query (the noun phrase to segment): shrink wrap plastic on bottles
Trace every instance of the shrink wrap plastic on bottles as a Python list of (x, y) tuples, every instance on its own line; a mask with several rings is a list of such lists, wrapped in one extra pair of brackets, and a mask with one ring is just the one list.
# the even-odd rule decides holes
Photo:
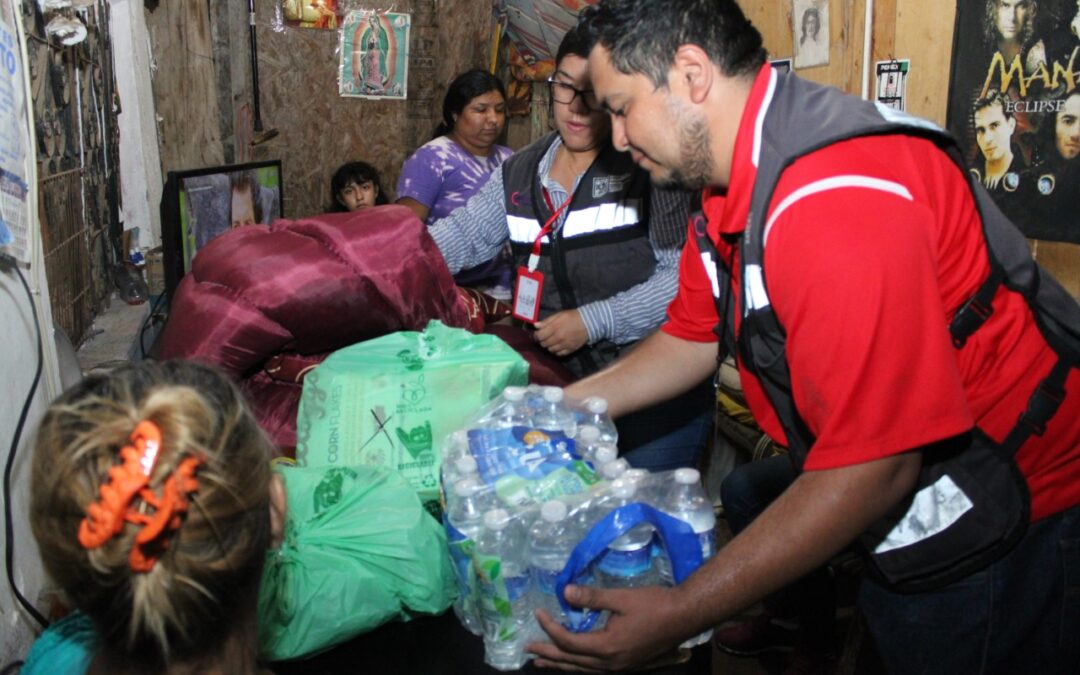
[(524, 645), (547, 638), (532, 615), (535, 608), (542, 608), (572, 630), (582, 632), (601, 627), (607, 616), (567, 605), (562, 592), (568, 583), (622, 588), (681, 582), (715, 552), (712, 509), (694, 469), (655, 473), (640, 470), (604, 471), (603, 462), (623, 462), (604, 446), (618, 443), (603, 400), (568, 401), (558, 387), (509, 387), (443, 440), (442, 500), (449, 553), (458, 582), (459, 597), (453, 606), (462, 624), (485, 640), (485, 662), (500, 670), (518, 670), (529, 658)]

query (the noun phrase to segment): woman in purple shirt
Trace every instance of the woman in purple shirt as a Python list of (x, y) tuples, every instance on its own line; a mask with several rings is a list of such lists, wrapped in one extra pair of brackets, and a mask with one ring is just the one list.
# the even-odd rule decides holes
[[(417, 149), (404, 163), (397, 187), (397, 203), (407, 206), (422, 220), (431, 225), (465, 203), (487, 180), (490, 173), (513, 153), (510, 149), (496, 143), (504, 128), (506, 119), (505, 91), (502, 82), (487, 71), (476, 69), (460, 74), (450, 85), (444, 99), (442, 121), (436, 131), (435, 138)], [(477, 286), (491, 291), (493, 295), (508, 294), (511, 272), (508, 251), (477, 267), (460, 272), (455, 278), (462, 286)]]

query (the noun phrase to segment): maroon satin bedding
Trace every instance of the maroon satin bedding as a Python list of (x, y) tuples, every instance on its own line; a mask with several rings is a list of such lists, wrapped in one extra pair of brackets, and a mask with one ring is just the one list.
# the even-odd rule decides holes
[[(297, 221), (279, 220), (270, 226), (252, 225), (226, 232), (202, 248), (174, 294), (168, 320), (154, 348), (155, 358), (192, 359), (221, 367), (241, 384), (261, 425), (278, 445), (289, 449), (296, 445), (296, 417), (303, 373), (339, 348), (401, 330), (422, 330), (431, 319), (479, 333), (491, 316), (468, 294), (459, 291), (426, 227), (405, 207), (390, 205), (354, 213), (327, 214)], [(503, 339), (530, 363), (530, 382), (563, 386), (574, 376), (518, 327), (493, 324), (485, 329)]]
[(258, 419), (277, 444), (287, 447), (295, 446), (295, 420), (301, 386), (293, 380), (266, 372), (263, 367), (273, 356), (288, 355), (316, 364), (338, 348), (400, 330), (421, 330), (432, 318), (454, 327), (469, 327), (471, 317), (439, 252), (422, 223), (405, 207), (390, 205), (354, 213), (322, 215), (299, 221), (278, 220), (274, 224), (245, 226), (223, 234), (201, 249), (173, 295), (169, 318), (155, 348), (157, 358), (192, 359), (216, 365), (235, 377), (246, 391)]

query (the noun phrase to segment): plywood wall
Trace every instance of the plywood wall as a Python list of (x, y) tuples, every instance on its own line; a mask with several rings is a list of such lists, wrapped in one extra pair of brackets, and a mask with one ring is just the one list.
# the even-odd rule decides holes
[(410, 50), (409, 98), (405, 101), (376, 101), (340, 97), (337, 82), (339, 32), (285, 28), (280, 19), (280, 0), (256, 0), (255, 7), (262, 126), (278, 130), (278, 136), (264, 144), (251, 147), (253, 106), (247, 14), (245, 2), (209, 3), (189, 0), (159, 3), (147, 16), (157, 68), (154, 83), (163, 170), (167, 171), (251, 160), (278, 159), (283, 160), (285, 217), (295, 218), (320, 212), (328, 201), (328, 180), (338, 165), (359, 158), (373, 163), (382, 175), (384, 188), (392, 191), (403, 161), (417, 145), (429, 139), (439, 117), (445, 87), (459, 71), (487, 65), (492, 22), (490, 3), (471, 0), (399, 0), (392, 3), (348, 2), (353, 7), (389, 7), (412, 14), (413, 23)]
[[(875, 61), (892, 59), (911, 59), (911, 69), (908, 85), (907, 111), (945, 126), (947, 111), (947, 98), (957, 0), (874, 0), (871, 67)], [(831, 45), (829, 65), (799, 70), (798, 75), (858, 95), (862, 92), (865, 0), (829, 0)], [(772, 58), (792, 57), (793, 33), (790, 0), (775, 2), (753, 2), (742, 0), (744, 10), (761, 32)], [(1074, 296), (1080, 298), (1080, 246), (1066, 243), (1029, 240), (1036, 259), (1054, 275)]]
[(265, 124), (272, 124), (281, 134), (258, 150), (283, 159), (285, 216), (296, 217), (318, 212), (329, 201), (328, 184), (333, 171), (343, 162), (359, 159), (370, 162), (381, 172), (383, 188), (392, 193), (403, 162), (419, 144), (429, 140), (439, 118), (445, 87), (458, 72), (486, 64), (491, 26), (490, 4), (466, 0), (416, 0), (394, 3), (396, 11), (412, 13), (410, 48), (409, 101), (383, 101), (341, 97), (338, 93), (337, 61), (339, 54), (338, 32), (274, 28), (274, 10), (277, 0), (261, 0), (257, 4), (265, 19), (257, 19), (262, 114)]
[(258, 38), (261, 93), (261, 115), (265, 126), (275, 127), (280, 134), (259, 149), (283, 160), (285, 217), (297, 217), (317, 212), (327, 201), (326, 186), (334, 169), (343, 162), (354, 159), (381, 160), (373, 163), (385, 174), (393, 163), (402, 161), (405, 149), (406, 101), (373, 101), (339, 97), (337, 63), (339, 34), (335, 31), (293, 29), (271, 30), (265, 21), (258, 24)]

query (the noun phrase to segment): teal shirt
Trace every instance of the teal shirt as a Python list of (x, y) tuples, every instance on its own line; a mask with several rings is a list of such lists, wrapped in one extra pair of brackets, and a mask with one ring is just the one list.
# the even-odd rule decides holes
[(98, 646), (98, 640), (92, 623), (89, 617), (80, 611), (75, 611), (64, 618), (51, 624), (37, 639), (32, 646), (20, 671), (21, 675), (52, 675), (56, 673), (64, 673), (68, 675), (82, 675), (87, 672)]

